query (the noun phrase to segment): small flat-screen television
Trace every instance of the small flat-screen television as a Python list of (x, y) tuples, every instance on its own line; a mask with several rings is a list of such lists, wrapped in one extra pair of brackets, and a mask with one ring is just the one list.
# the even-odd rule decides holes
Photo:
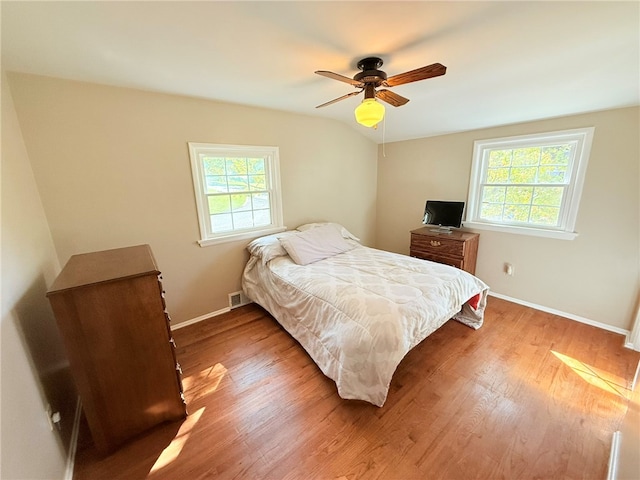
[(431, 230), (443, 233), (451, 233), (451, 228), (461, 228), (465, 203), (458, 201), (443, 201), (427, 200), (423, 220), (423, 224), (436, 226), (438, 227)]

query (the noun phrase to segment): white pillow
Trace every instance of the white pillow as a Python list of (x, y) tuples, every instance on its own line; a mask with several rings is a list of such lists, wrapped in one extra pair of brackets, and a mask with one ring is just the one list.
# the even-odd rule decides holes
[(265, 264), (274, 258), (281, 256), (286, 256), (287, 254), (279, 240), (281, 238), (300, 234), (296, 231), (287, 231), (279, 233), (256, 238), (247, 245), (247, 249), (251, 255), (261, 258), (263, 263)]
[(331, 225), (339, 231), (344, 238), (351, 239), (359, 242), (361, 240), (355, 236), (344, 227), (340, 224), (331, 222), (317, 222), (315, 223), (310, 223), (301, 225), (297, 227), (297, 231), (306, 231), (315, 228), (327, 225)]
[(348, 243), (334, 226), (330, 225), (324, 225), (301, 232), (297, 235), (280, 238), (279, 241), (296, 264), (305, 265), (345, 252), (356, 247)]

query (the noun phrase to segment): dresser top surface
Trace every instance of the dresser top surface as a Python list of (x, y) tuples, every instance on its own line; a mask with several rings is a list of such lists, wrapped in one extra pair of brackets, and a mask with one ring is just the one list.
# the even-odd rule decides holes
[(156, 263), (149, 245), (140, 245), (135, 246), (75, 255), (71, 256), (69, 260), (56, 279), (49, 290), (47, 295), (79, 287), (121, 279), (161, 273), (157, 268)]
[(472, 232), (457, 230), (452, 230), (451, 233), (444, 233), (433, 231), (435, 227), (423, 227), (411, 231), (412, 234), (445, 238), (464, 241), (476, 237), (480, 235)]

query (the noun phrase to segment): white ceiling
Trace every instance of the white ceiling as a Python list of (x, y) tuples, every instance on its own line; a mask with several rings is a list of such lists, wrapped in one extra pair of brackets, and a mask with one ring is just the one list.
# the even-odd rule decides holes
[[(640, 104), (640, 2), (453, 2), (239, 2), (2, 2), (2, 68), (8, 70), (226, 101), (337, 119), (380, 143), (409, 139), (604, 109)], [(362, 94), (317, 110), (315, 106), (353, 91), (353, 86), (313, 74), (315, 70), (329, 70), (350, 77), (357, 73), (356, 61), (371, 55), (384, 59), (383, 69), (390, 76), (437, 62), (449, 68), (444, 76), (395, 87), (393, 91), (411, 100), (402, 107), (387, 106), (385, 128), (367, 129), (356, 124), (352, 113), (362, 98)]]

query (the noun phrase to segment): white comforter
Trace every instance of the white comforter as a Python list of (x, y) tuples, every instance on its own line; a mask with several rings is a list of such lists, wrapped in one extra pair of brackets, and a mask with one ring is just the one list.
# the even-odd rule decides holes
[[(354, 249), (305, 266), (296, 265), (289, 256), (263, 257), (252, 255), (244, 271), (243, 288), (248, 297), (268, 310), (305, 349), (325, 375), (335, 380), (341, 398), (364, 400), (378, 406), (384, 405), (393, 373), (404, 356), (421, 341), (452, 317), (476, 330), (482, 325), (488, 287), (481, 280), (466, 272), (449, 266), (364, 247), (358, 244)], [(472, 308), (468, 301), (475, 295), (476, 309)]]

